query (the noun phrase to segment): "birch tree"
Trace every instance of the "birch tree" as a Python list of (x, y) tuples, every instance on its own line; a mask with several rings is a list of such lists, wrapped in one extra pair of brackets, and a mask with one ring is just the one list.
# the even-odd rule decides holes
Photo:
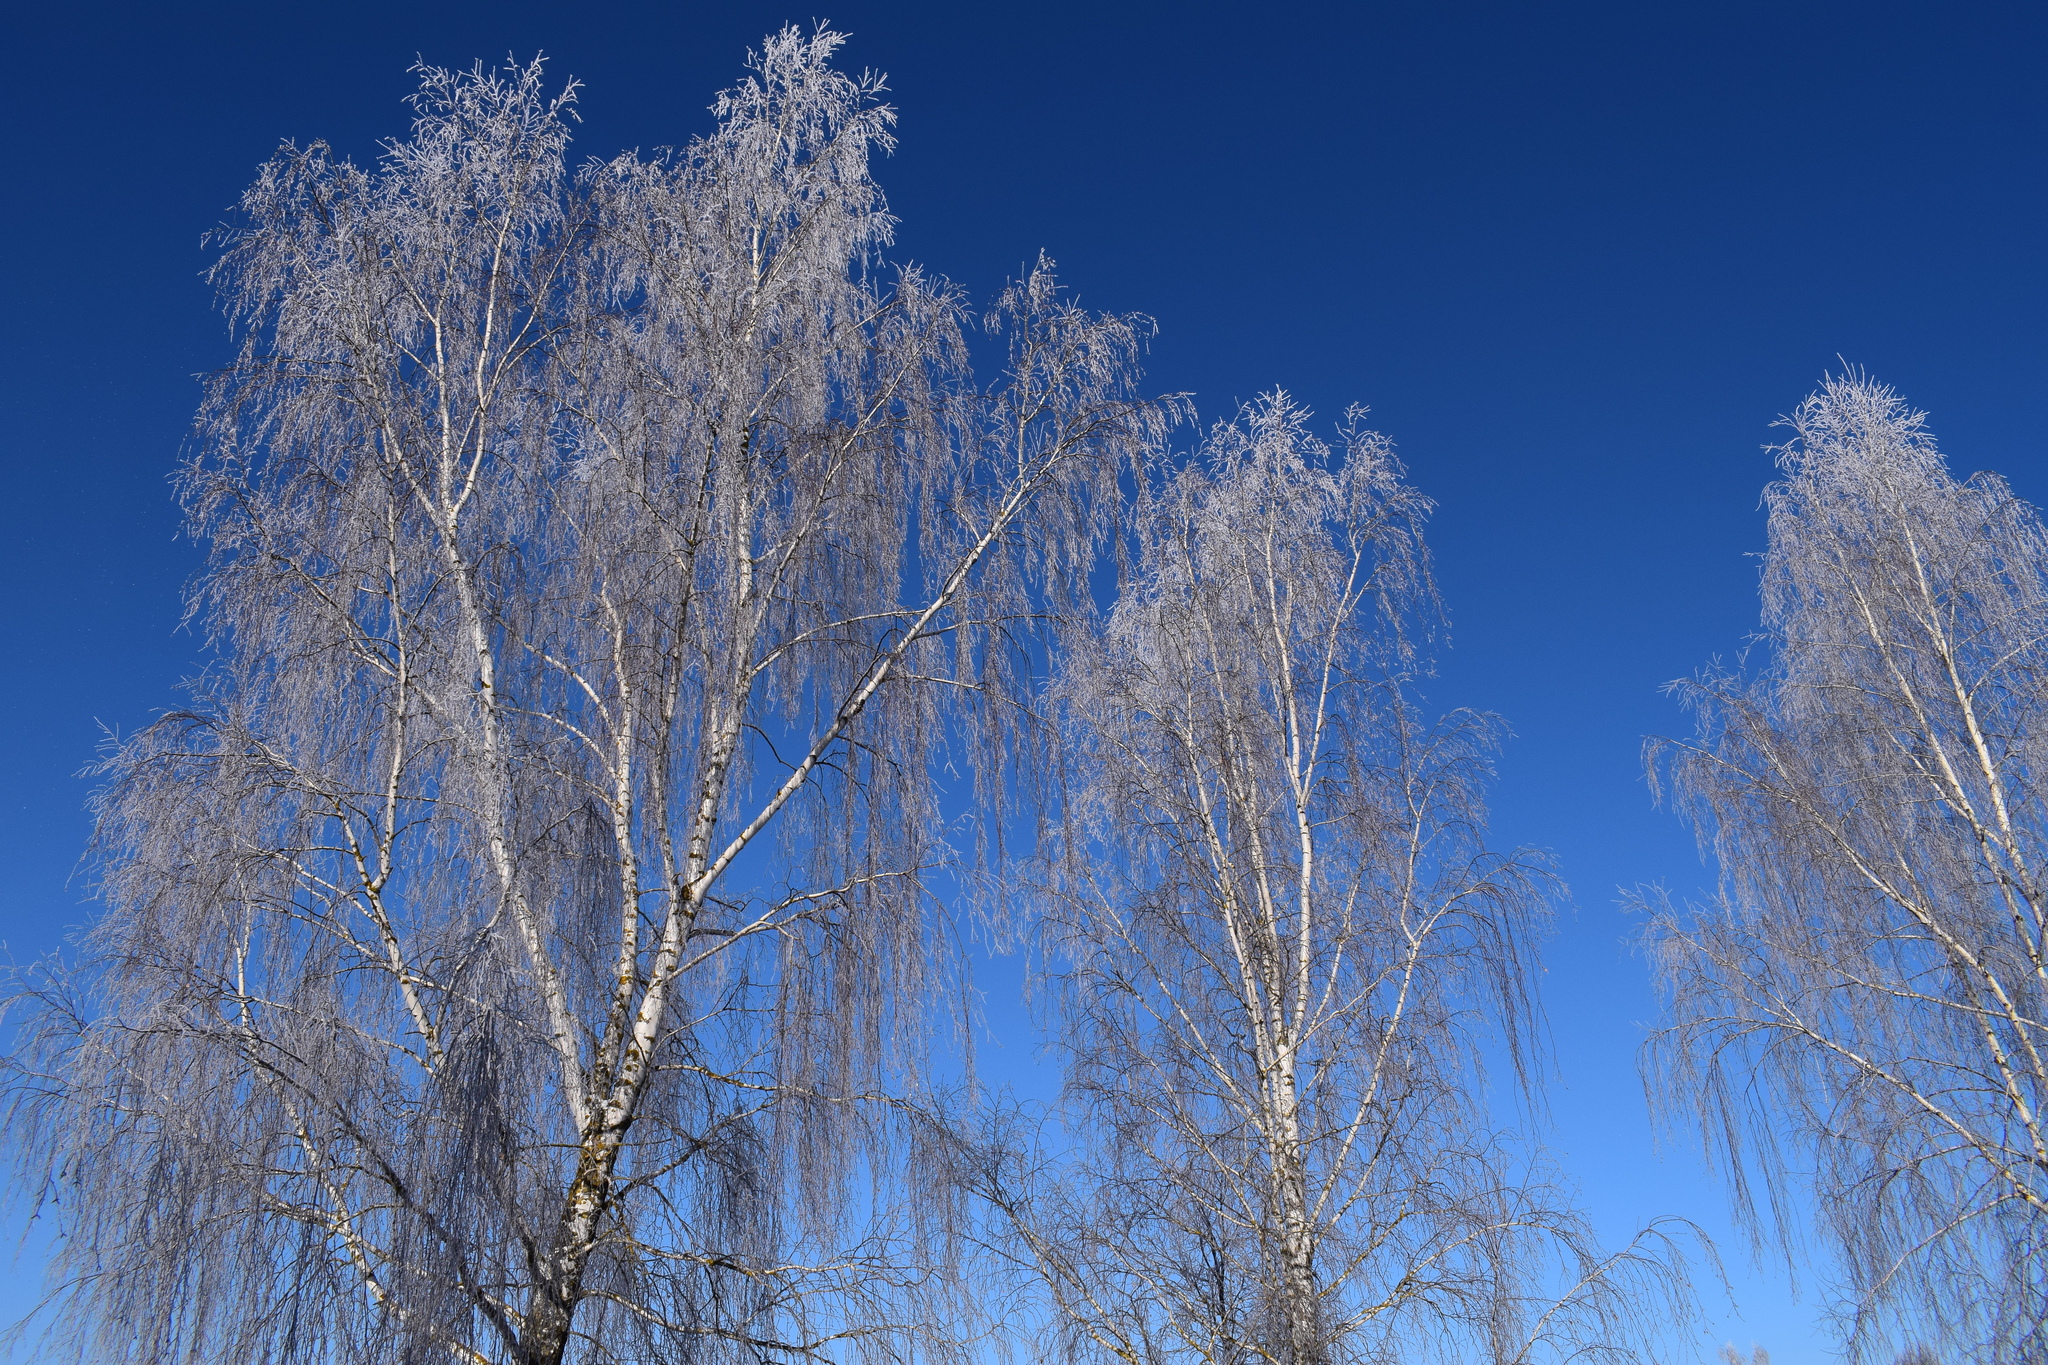
[(938, 819), (948, 764), (970, 771), (990, 828), (1034, 742), (1017, 726), (1032, 632), (1085, 582), (1118, 474), (1163, 418), (1132, 394), (1142, 321), (1089, 314), (1063, 299), (1043, 261), (986, 313), (1009, 358), (999, 383), (977, 389), (964, 367), (960, 297), (914, 270), (883, 267), (892, 224), (868, 163), (892, 142), (879, 79), (834, 70), (835, 33), (773, 35), (716, 107), (717, 131), (674, 152), (565, 169), (574, 86), (550, 94), (539, 66), (464, 74), (423, 67), (412, 132), (363, 169), (319, 145), (283, 147), (248, 191), (214, 276), (242, 350), (211, 385), (179, 490), (211, 558), (190, 600), (218, 655), (189, 706), (112, 747), (96, 809), (100, 912), (75, 971), (26, 978), (8, 1126), (60, 1220), (61, 1335), (94, 1359), (515, 1362), (877, 1358), (945, 1349), (944, 1203), (892, 1195), (918, 1160), (891, 1108), (948, 979), (945, 923), (925, 880), (953, 860)]
[(1485, 1059), (1503, 1066), (1510, 1090), (1531, 1074), (1533, 938), (1544, 915), (1546, 873), (1529, 859), (1487, 850), (1483, 798), (1497, 722), (1465, 711), (1427, 722), (1412, 693), (1436, 607), (1421, 531), (1428, 504), (1405, 483), (1388, 444), (1352, 416), (1335, 453), (1309, 433), (1305, 411), (1277, 392), (1215, 429), (1195, 459), (1158, 482), (1140, 512), (1138, 573), (1095, 641), (1072, 645), (1057, 689), (1072, 748), (1068, 823), (1049, 864), (1045, 953), (1058, 980), (1069, 1078), (1065, 1127), (1046, 1144), (999, 1130), (979, 1147), (973, 1181), (1015, 1239), (1008, 1248), (1048, 1292), (1065, 1354), (1077, 1359), (1241, 1365), (1436, 1358), (1517, 1361), (1625, 1352), (1636, 1288), (1674, 1286), (1660, 1234), (1604, 1257), (1535, 1157), (1488, 1119)]
[(1674, 1014), (1647, 1071), (1669, 1110), (1692, 1113), (1731, 1174), (1739, 1206), (1756, 1226), (1799, 1240), (1784, 1198), (1791, 1173), (1812, 1171), (1815, 1227), (1839, 1255), (1852, 1354), (1881, 1361), (1900, 1341), (1931, 1343), (1942, 1360), (2032, 1362), (2048, 1351), (2048, 1068), (2044, 776), (2048, 750), (2048, 529), (1996, 473), (1955, 479), (1919, 414), (1887, 387), (1856, 374), (1830, 379), (1785, 422), (1793, 437), (1778, 453), (1784, 479), (1766, 491), (1770, 535), (1762, 576), (1762, 626), (1748, 670), (1713, 668), (1677, 689), (1700, 719), (1694, 739), (1654, 743), (1651, 770), (1698, 832), (1719, 874), (1719, 894), (1702, 904), (1659, 907), (1649, 935)]

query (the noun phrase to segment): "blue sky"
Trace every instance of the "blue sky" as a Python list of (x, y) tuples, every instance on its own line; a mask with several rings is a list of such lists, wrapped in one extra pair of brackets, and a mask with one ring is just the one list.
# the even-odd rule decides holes
[[(1714, 1338), (1762, 1342), (1780, 1365), (1828, 1359), (1814, 1284), (1794, 1300), (1781, 1263), (1754, 1263), (1726, 1224), (1722, 1191), (1683, 1142), (1654, 1151), (1633, 1057), (1655, 1008), (1615, 888), (1659, 880), (1682, 892), (1706, 879), (1683, 829), (1651, 808), (1636, 759), (1642, 736), (1682, 725), (1657, 685), (1739, 645), (1752, 620), (1769, 424), (1843, 357), (1926, 407), (1958, 470), (1999, 469), (2025, 498), (2048, 503), (2044, 134), (2048, 132), (2048, 9), (2015, 4), (1425, 5), (906, 4), (492, 3), (361, 0), (344, 7), (206, 4), (22, 6), (10, 21), (5, 182), (16, 187), (0, 226), (9, 305), (0, 449), (12, 509), (4, 537), (7, 743), (0, 745), (0, 933), (18, 957), (49, 950), (87, 912), (66, 880), (84, 836), (82, 766), (104, 725), (132, 727), (169, 702), (198, 645), (174, 629), (196, 550), (179, 540), (165, 480), (198, 394), (191, 376), (229, 355), (203, 281), (200, 243), (280, 137), (325, 138), (361, 159), (404, 127), (413, 56), (453, 65), (539, 51), (586, 84), (579, 148), (592, 155), (682, 141), (710, 126), (705, 107), (765, 29), (822, 16), (853, 35), (845, 60), (890, 72), (903, 145), (879, 173), (903, 224), (897, 251), (986, 294), (1042, 247), (1086, 303), (1156, 316), (1155, 386), (1191, 390), (1211, 416), (1277, 383), (1329, 416), (1364, 401), (1440, 508), (1431, 535), (1454, 627), (1432, 700), (1500, 711), (1516, 729), (1495, 800), (1497, 841), (1548, 848), (1574, 893), (1543, 978), (1560, 1067), (1551, 1139), (1610, 1233), (1662, 1212), (1696, 1218), (1723, 1239), (1743, 1316), (1715, 1304)], [(991, 967), (989, 1070), (1032, 1066), (1032, 1043), (1003, 966)]]

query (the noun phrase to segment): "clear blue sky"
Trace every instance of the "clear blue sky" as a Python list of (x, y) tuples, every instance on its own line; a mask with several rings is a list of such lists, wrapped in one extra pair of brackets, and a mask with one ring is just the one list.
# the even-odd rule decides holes
[[(404, 126), (413, 55), (448, 65), (542, 51), (586, 85), (582, 150), (681, 142), (710, 125), (705, 106), (765, 29), (822, 16), (853, 35), (846, 60), (890, 72), (903, 146), (880, 173), (903, 225), (899, 250), (982, 294), (1043, 246), (1087, 303), (1155, 315), (1154, 384), (1193, 391), (1208, 414), (1281, 383), (1328, 415), (1363, 400), (1440, 506), (1432, 537), (1455, 628), (1434, 699), (1501, 711), (1516, 728), (1496, 800), (1498, 840), (1551, 849), (1577, 900), (1551, 947), (1545, 985), (1562, 1073), (1552, 1139), (1611, 1233), (1658, 1213), (1686, 1214), (1727, 1237), (1721, 1192), (1686, 1146), (1654, 1153), (1633, 1059), (1654, 1004), (1614, 903), (1616, 886), (1705, 880), (1685, 833), (1649, 806), (1636, 757), (1642, 735), (1681, 725), (1657, 685), (1738, 644), (1752, 621), (1768, 424), (1844, 356), (1925, 406), (1960, 472), (1995, 467), (2027, 498), (2048, 503), (2043, 227), (2048, 6), (1937, 4), (840, 4), (815, 12), (762, 3), (353, 3), (22, 6), (7, 26), (5, 268), (5, 558), (0, 933), (19, 957), (49, 950), (86, 912), (66, 879), (86, 832), (79, 779), (102, 723), (131, 728), (171, 701), (197, 645), (173, 630), (196, 551), (180, 541), (164, 481), (198, 393), (190, 376), (229, 354), (203, 282), (200, 242), (280, 137), (324, 138), (361, 159)], [(1717, 1307), (1716, 1337), (1767, 1345), (1780, 1365), (1827, 1360), (1814, 1293), (1792, 1300), (1782, 1271), (1728, 1240), (1742, 1318)], [(1029, 1066), (1032, 1050), (997, 967), (992, 972), (990, 1069)]]

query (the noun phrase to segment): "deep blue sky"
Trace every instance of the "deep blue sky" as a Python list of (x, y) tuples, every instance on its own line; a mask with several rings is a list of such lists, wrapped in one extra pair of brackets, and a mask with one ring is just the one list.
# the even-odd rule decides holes
[[(1996, 467), (2029, 499), (2047, 501), (2043, 232), (2048, 7), (2015, 5), (963, 5), (861, 3), (823, 9), (852, 38), (846, 61), (890, 72), (903, 145), (880, 174), (903, 224), (898, 250), (984, 295), (1042, 246), (1086, 302), (1156, 316), (1155, 385), (1194, 391), (1207, 414), (1280, 383), (1331, 415), (1366, 401), (1440, 508), (1432, 536), (1455, 630), (1434, 698), (1501, 711), (1518, 731), (1498, 786), (1497, 837), (1552, 850), (1576, 895), (1545, 976), (1562, 1073), (1552, 1138), (1610, 1232), (1660, 1212), (1692, 1216), (1726, 1236), (1721, 1193), (1686, 1147), (1653, 1153), (1632, 1059), (1654, 1005), (1614, 904), (1617, 885), (1704, 880), (1686, 835), (1649, 805), (1636, 757), (1642, 735), (1681, 725), (1657, 685), (1738, 644), (1752, 620), (1768, 425), (1843, 356), (1925, 406), (1960, 472)], [(358, 3), (342, 6), (188, 4), (24, 6), (9, 23), (0, 258), (6, 269), (4, 632), (0, 933), (18, 957), (48, 950), (85, 912), (65, 880), (85, 834), (79, 769), (104, 723), (131, 728), (171, 701), (197, 645), (174, 629), (195, 549), (180, 541), (164, 481), (198, 393), (190, 376), (229, 354), (203, 282), (200, 240), (280, 138), (325, 138), (361, 159), (406, 125), (407, 65), (547, 52), (557, 74), (584, 80), (582, 151), (680, 142), (709, 127), (705, 106), (766, 28), (819, 16), (781, 3)], [(1752, 1266), (1739, 1242), (1727, 1246), (1744, 1317), (1717, 1308), (1716, 1336), (1764, 1343), (1782, 1365), (1827, 1359), (1813, 1294), (1794, 1302), (1781, 1268)], [(1027, 1064), (1031, 1048), (994, 969), (988, 1067)]]

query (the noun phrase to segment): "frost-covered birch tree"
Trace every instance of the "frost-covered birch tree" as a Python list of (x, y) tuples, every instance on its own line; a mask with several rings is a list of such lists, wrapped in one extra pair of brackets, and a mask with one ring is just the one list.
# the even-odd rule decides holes
[(1944, 1361), (2037, 1362), (2048, 1352), (2048, 963), (2048, 792), (2048, 527), (1995, 473), (1954, 479), (1920, 415), (1884, 385), (1854, 374), (1831, 379), (1787, 420), (1793, 439), (1779, 451), (1784, 478), (1766, 492), (1770, 532), (1762, 579), (1763, 621), (1748, 671), (1714, 668), (1678, 689), (1700, 720), (1695, 739), (1654, 743), (1651, 762), (1719, 872), (1719, 894), (1702, 904), (1658, 908), (1649, 937), (1675, 1016), (1649, 1056), (1653, 1089), (1671, 1111), (1692, 1113), (1731, 1174), (1739, 1205), (1758, 1227), (1789, 1235), (1785, 1182), (1810, 1171), (1817, 1229), (1838, 1253), (1853, 1356), (1879, 1360), (1899, 1340), (1930, 1342)]
[(33, 975), (21, 995), (8, 1127), (61, 1226), (59, 1334), (90, 1358), (264, 1362), (881, 1359), (944, 1349), (946, 1201), (892, 1196), (918, 1158), (890, 1107), (946, 973), (946, 927), (925, 878), (953, 860), (937, 819), (948, 765), (972, 772), (985, 827), (1001, 829), (1007, 766), (1033, 758), (1017, 719), (1031, 632), (1085, 582), (1122, 463), (1153, 435), (1161, 412), (1132, 395), (1142, 324), (1065, 303), (1042, 263), (985, 315), (1009, 355), (1000, 382), (977, 389), (964, 368), (961, 300), (915, 271), (882, 266), (892, 224), (868, 163), (891, 143), (880, 80), (835, 71), (836, 33), (782, 31), (716, 105), (717, 131), (673, 153), (565, 168), (573, 87), (550, 95), (540, 68), (422, 72), (413, 131), (364, 169), (318, 145), (283, 147), (247, 192), (215, 275), (242, 350), (212, 383), (179, 489), (210, 559), (191, 602), (218, 655), (185, 708), (111, 748), (97, 805), (98, 914), (75, 972)]
[(1504, 1068), (1509, 1095), (1531, 1066), (1533, 941), (1545, 913), (1545, 872), (1527, 859), (1487, 850), (1483, 799), (1498, 724), (1468, 711), (1426, 721), (1413, 693), (1436, 608), (1421, 531), (1428, 504), (1405, 483), (1388, 444), (1352, 418), (1335, 453), (1310, 433), (1303, 409), (1276, 393), (1218, 427), (1184, 468), (1160, 475), (1139, 511), (1137, 573), (1097, 639), (1072, 641), (1056, 686), (1071, 749), (1067, 822), (1043, 888), (1047, 961), (1057, 983), (1068, 1074), (1066, 1119), (1043, 1144), (1002, 1125), (975, 1152), (974, 1182), (1013, 1239), (1007, 1250), (1043, 1287), (1068, 1358), (1138, 1364), (1303, 1365), (1403, 1359), (1523, 1361), (1626, 1354), (1637, 1290), (1675, 1287), (1661, 1233), (1606, 1257), (1530, 1151), (1489, 1119), (1484, 1060)]

